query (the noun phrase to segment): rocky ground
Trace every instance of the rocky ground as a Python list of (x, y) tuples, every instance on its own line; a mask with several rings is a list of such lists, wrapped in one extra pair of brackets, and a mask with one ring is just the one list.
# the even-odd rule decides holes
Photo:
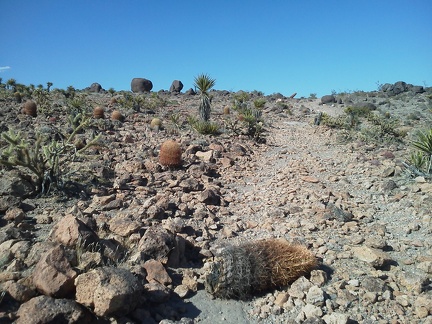
[[(274, 95), (266, 96), (262, 115), (266, 131), (264, 143), (230, 131), (238, 113), (222, 114), (224, 107), (231, 106), (235, 94), (224, 91), (212, 91), (212, 119), (225, 126), (223, 133), (215, 136), (199, 135), (188, 127), (185, 116), (197, 114), (197, 96), (164, 92), (148, 97), (139, 109), (127, 106), (121, 95), (102, 93), (81, 94), (89, 108), (99, 105), (105, 109), (105, 118), (96, 120), (77, 136), (85, 141), (99, 133), (102, 145), (89, 149), (89, 156), (64, 163), (65, 172), (75, 170), (73, 181), (66, 182), (61, 191), (54, 189), (38, 196), (30, 178), (17, 176), (27, 169), (0, 168), (0, 285), (0, 322), (45, 323), (63, 319), (67, 322), (162, 323), (432, 323), (431, 281), (432, 267), (432, 184), (429, 178), (407, 172), (406, 163), (412, 149), (409, 143), (416, 130), (430, 127), (431, 89), (408, 88), (393, 94), (397, 86), (385, 86), (379, 92), (340, 94), (320, 99), (297, 99)], [(225, 246), (268, 238), (282, 238), (307, 246), (320, 261), (318, 268), (288, 286), (255, 294), (248, 300), (216, 299), (203, 288), (212, 258)], [(401, 122), (397, 127), (408, 133), (401, 141), (382, 139), (369, 140), (367, 131), (360, 136), (313, 123), (321, 111), (332, 116), (342, 115), (346, 106), (366, 105), (378, 114), (387, 114)], [(71, 110), (70, 100), (53, 93), (48, 106), (34, 118), (20, 113), (21, 105), (6, 95), (0, 102), (1, 132), (7, 131), (12, 125), (28, 134), (29, 141), (34, 140), (36, 131), (55, 137), (56, 129), (67, 130), (67, 112)], [(160, 144), (170, 137), (182, 144), (183, 162), (180, 168), (162, 167), (158, 160)], [(125, 118), (121, 122), (108, 120), (112, 110), (119, 110)], [(160, 117), (163, 126), (154, 128), (149, 125), (154, 117)], [(261, 94), (251, 93), (248, 100), (250, 105)]]

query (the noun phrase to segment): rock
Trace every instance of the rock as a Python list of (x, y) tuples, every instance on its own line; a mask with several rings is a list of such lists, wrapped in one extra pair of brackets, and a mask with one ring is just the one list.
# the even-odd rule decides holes
[(17, 207), (12, 207), (7, 210), (6, 213), (3, 218), (11, 222), (15, 222), (13, 223), (18, 224), (20, 223), (24, 220), (25, 214), (23, 210)]
[(135, 93), (137, 93), (148, 92), (152, 90), (153, 86), (152, 82), (150, 80), (143, 78), (133, 78), (131, 82), (131, 91)]
[(330, 220), (334, 220), (335, 219), (341, 222), (347, 222), (352, 221), (353, 217), (352, 213), (348, 212), (345, 211), (338, 207), (332, 203), (328, 203), (325, 208), (324, 213), (323, 215), (324, 219)]
[(188, 294), (190, 292), (189, 288), (185, 285), (182, 284), (175, 287), (174, 292), (181, 298), (185, 298)]
[(418, 318), (424, 318), (428, 316), (428, 315), (432, 315), (432, 301), (430, 297), (423, 295), (419, 296), (418, 296), (414, 303), (415, 312)]
[(417, 270), (412, 270), (414, 271), (405, 271), (401, 272), (399, 276), (398, 275), (399, 283), (403, 286), (409, 291), (419, 294), (423, 291), (424, 291), (429, 282), (430, 279), (427, 274), (421, 271)]
[(365, 110), (373, 111), (377, 109), (377, 106), (374, 104), (370, 102), (366, 101), (361, 101), (363, 102), (358, 102), (353, 105), (353, 108)]
[(88, 89), (88, 91), (98, 93), (102, 91), (103, 90), (101, 85), (98, 83), (92, 83)]
[(308, 291), (306, 297), (306, 301), (309, 305), (310, 304), (317, 306), (323, 306), (324, 304), (325, 299), (324, 292), (322, 289), (317, 286), (312, 286)]
[(98, 238), (96, 234), (80, 220), (76, 217), (71, 214), (68, 214), (61, 219), (53, 228), (50, 235), (51, 240), (62, 244), (66, 246), (75, 246), (79, 243), (87, 246), (92, 243), (97, 242)]
[(121, 268), (101, 267), (80, 275), (75, 279), (76, 291), (76, 301), (81, 304), (87, 307), (92, 308), (97, 316), (105, 316), (119, 314), (127, 314), (138, 306), (141, 300), (141, 294), (143, 290), (143, 286), (131, 272), (125, 269)]
[(28, 324), (51, 323), (91, 323), (95, 320), (89, 311), (74, 301), (69, 299), (55, 299), (51, 297), (42, 295), (31, 299), (27, 302), (22, 304), (18, 310), (17, 314), (18, 318), (15, 323), (18, 324)]
[(32, 196), (35, 189), (33, 185), (28, 181), (19, 176), (18, 172), (13, 170), (14, 171), (10, 171), (6, 174), (1, 175), (0, 180), (0, 196), (7, 196), (9, 195), (22, 198), (26, 198)]
[[(0, 196), (0, 213), (5, 213), (9, 208), (14, 207), (18, 207), (21, 201), (21, 198), (16, 196), (10, 195), (3, 195), (5, 196)], [(1, 183), (1, 179), (0, 181)]]
[(58, 245), (45, 253), (37, 264), (33, 273), (33, 283), (38, 290), (43, 294), (54, 297), (66, 297), (75, 291), (74, 280), (77, 274), (71, 267), (67, 258), (66, 257), (64, 248), (62, 246)]
[(368, 276), (368, 277), (363, 278), (361, 281), (361, 285), (365, 290), (369, 292), (373, 292), (382, 293), (388, 289), (386, 283), (382, 280), (378, 278)]
[(390, 256), (386, 253), (384, 251), (364, 246), (360, 246), (358, 247), (356, 246), (351, 248), (355, 257), (360, 260), (365, 262), (376, 268), (380, 268), (391, 260)]
[(156, 225), (151, 227), (146, 231), (141, 239), (138, 244), (137, 250), (142, 254), (144, 260), (153, 259), (158, 260), (165, 264), (167, 263), (170, 252), (174, 249), (176, 245), (175, 240), (175, 235), (162, 227), (162, 226)]
[(83, 272), (85, 272), (102, 265), (102, 257), (101, 253), (97, 252), (85, 252), (78, 256), (78, 268)]
[(336, 98), (332, 95), (323, 95), (325, 96), (321, 97), (321, 103), (324, 104), (329, 104), (336, 103)]
[(302, 180), (306, 182), (313, 183), (318, 183), (321, 181), (317, 178), (312, 176), (302, 176), (301, 179)]
[(171, 293), (171, 290), (165, 286), (156, 281), (151, 282), (144, 285), (144, 289), (146, 292), (145, 296), (147, 297), (149, 301), (156, 303), (163, 303), (167, 301), (170, 297)]
[(128, 237), (132, 234), (136, 232), (142, 227), (142, 223), (134, 218), (133, 215), (122, 213), (117, 213), (108, 223), (110, 230), (114, 233), (123, 237)]
[(8, 292), (9, 294), (13, 299), (22, 303), (26, 302), (32, 298), (36, 295), (36, 291), (24, 285), (17, 282), (11, 280), (4, 283), (2, 289)]
[(183, 88), (183, 84), (182, 82), (178, 80), (174, 80), (171, 85), (169, 91), (171, 92), (180, 93)]
[(289, 295), (288, 293), (280, 292), (276, 297), (275, 302), (274, 302), (277, 306), (282, 307), (288, 301)]
[(219, 194), (213, 189), (205, 189), (205, 190), (201, 192), (199, 197), (199, 201), (202, 202), (207, 205), (220, 205), (221, 199)]
[(304, 314), (306, 318), (310, 318), (321, 317), (323, 316), (323, 312), (322, 312), (321, 308), (314, 305), (308, 304), (306, 304), (302, 309), (302, 311)]
[(146, 278), (148, 282), (150, 282), (154, 280), (164, 285), (168, 285), (172, 283), (172, 280), (165, 269), (161, 262), (156, 260), (149, 260), (144, 263), (143, 267), (144, 267), (147, 273), (147, 277)]
[(347, 324), (349, 320), (349, 319), (348, 315), (336, 312), (332, 312), (334, 313), (324, 315), (323, 318), (326, 324)]
[(291, 284), (290, 288), (288, 290), (288, 294), (293, 297), (297, 298), (302, 299), (304, 298), (306, 293), (313, 285), (309, 280), (302, 276)]
[(194, 91), (195, 90), (191, 88), (185, 92), (185, 94), (190, 95), (194, 95), (197, 93)]
[(209, 162), (214, 161), (213, 154), (214, 151), (213, 150), (209, 150), (205, 152), (199, 151), (198, 150), (195, 154), (199, 159), (203, 160), (203, 161), (208, 163)]
[(322, 270), (312, 270), (310, 276), (310, 281), (314, 284), (320, 287), (324, 285), (327, 281), (327, 273)]

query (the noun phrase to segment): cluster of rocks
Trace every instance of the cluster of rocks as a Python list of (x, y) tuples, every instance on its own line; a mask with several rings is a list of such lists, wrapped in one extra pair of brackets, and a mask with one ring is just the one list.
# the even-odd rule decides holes
[[(99, 161), (78, 162), (77, 166), (92, 168), (95, 176), (108, 180), (109, 184), (60, 202), (52, 197), (34, 197), (34, 187), (14, 171), (1, 169), (0, 186), (0, 286), (4, 294), (0, 296), (0, 320), (22, 323), (44, 323), (56, 320), (71, 323), (95, 322), (96, 316), (113, 322), (180, 323), (204, 322), (319, 323), (371, 322), (376, 323), (432, 323), (431, 289), (432, 247), (427, 237), (432, 233), (432, 184), (421, 177), (411, 179), (404, 172), (403, 161), (409, 152), (406, 144), (339, 143), (336, 131), (311, 125), (314, 116), (325, 108), (333, 114), (341, 113), (344, 104), (336, 100), (322, 106), (322, 100), (296, 99), (270, 95), (262, 114), (268, 126), (268, 144), (258, 144), (246, 137), (229, 134), (204, 137), (185, 130), (173, 134), (167, 129), (151, 130), (149, 114), (126, 114), (124, 122), (102, 132), (104, 144), (110, 149), (102, 151)], [(279, 237), (305, 245), (320, 259), (320, 266), (308, 276), (299, 278), (290, 286), (256, 296), (250, 301), (225, 300), (219, 308), (214, 307), (218, 302), (202, 291), (209, 260), (225, 245)], [(175, 170), (158, 164), (158, 149), (163, 140), (177, 136), (183, 150), (183, 166)], [(166, 121), (173, 112), (189, 115), (192, 97), (167, 93), (176, 99), (174, 106), (163, 107), (154, 113)], [(215, 92), (212, 118), (222, 121), (222, 109), (231, 103), (230, 93)], [(37, 127), (44, 123), (43, 115), (33, 118), (26, 116), (21, 124)], [(423, 109), (420, 100), (428, 100), (424, 93), (416, 93), (410, 102), (414, 109)], [(378, 105), (386, 99), (375, 94), (364, 100)], [(110, 96), (97, 95), (98, 104), (109, 107)], [(16, 111), (9, 109), (4, 121), (16, 120)], [(407, 104), (392, 98), (394, 112)], [(180, 92), (183, 84), (174, 82), (171, 90)]]

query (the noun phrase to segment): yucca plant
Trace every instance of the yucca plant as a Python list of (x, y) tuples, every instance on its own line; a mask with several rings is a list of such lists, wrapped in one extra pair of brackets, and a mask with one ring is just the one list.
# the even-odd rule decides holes
[(199, 114), (200, 118), (204, 121), (208, 121), (210, 119), (211, 105), (210, 98), (208, 92), (210, 89), (214, 87), (215, 83), (215, 79), (212, 79), (209, 75), (205, 74), (201, 74), (196, 76), (194, 80), (194, 86), (198, 89), (200, 96)]
[(432, 127), (429, 131), (425, 132), (419, 132), (417, 136), (417, 140), (412, 143), (413, 146), (426, 156), (426, 158), (428, 161), (426, 169), (426, 172), (430, 173), (432, 170)]

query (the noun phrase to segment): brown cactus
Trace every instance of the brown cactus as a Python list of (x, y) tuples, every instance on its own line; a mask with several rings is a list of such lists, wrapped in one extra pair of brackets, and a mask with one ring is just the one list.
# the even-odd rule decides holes
[(229, 106), (225, 106), (223, 110), (223, 114), (225, 115), (229, 115), (230, 113), (230, 107)]
[(31, 100), (27, 100), (24, 105), (24, 113), (27, 115), (35, 117), (37, 116), (37, 106), (35, 102)]
[(96, 106), (93, 111), (93, 117), (99, 119), (104, 118), (104, 111), (103, 107), (97, 106)]
[(123, 117), (124, 118), (120, 111), (116, 110), (114, 110), (111, 115), (111, 119), (114, 120), (123, 121)]
[(151, 129), (155, 130), (159, 130), (161, 128), (162, 124), (162, 123), (161, 119), (157, 118), (153, 118), (151, 121), (150, 126)]
[(280, 287), (284, 287), (301, 276), (307, 274), (317, 266), (317, 261), (313, 254), (303, 246), (290, 243), (283, 239), (272, 239), (253, 242), (249, 242), (238, 246), (231, 246), (224, 249), (220, 255), (216, 257), (214, 261), (211, 265), (205, 279), (205, 287), (208, 292), (220, 298), (237, 298), (244, 299), (249, 297), (254, 291), (263, 291)]
[(172, 140), (166, 140), (161, 146), (159, 156), (159, 163), (165, 166), (174, 167), (180, 166), (182, 162), (181, 155), (182, 155), (182, 151), (180, 145), (176, 141)]

